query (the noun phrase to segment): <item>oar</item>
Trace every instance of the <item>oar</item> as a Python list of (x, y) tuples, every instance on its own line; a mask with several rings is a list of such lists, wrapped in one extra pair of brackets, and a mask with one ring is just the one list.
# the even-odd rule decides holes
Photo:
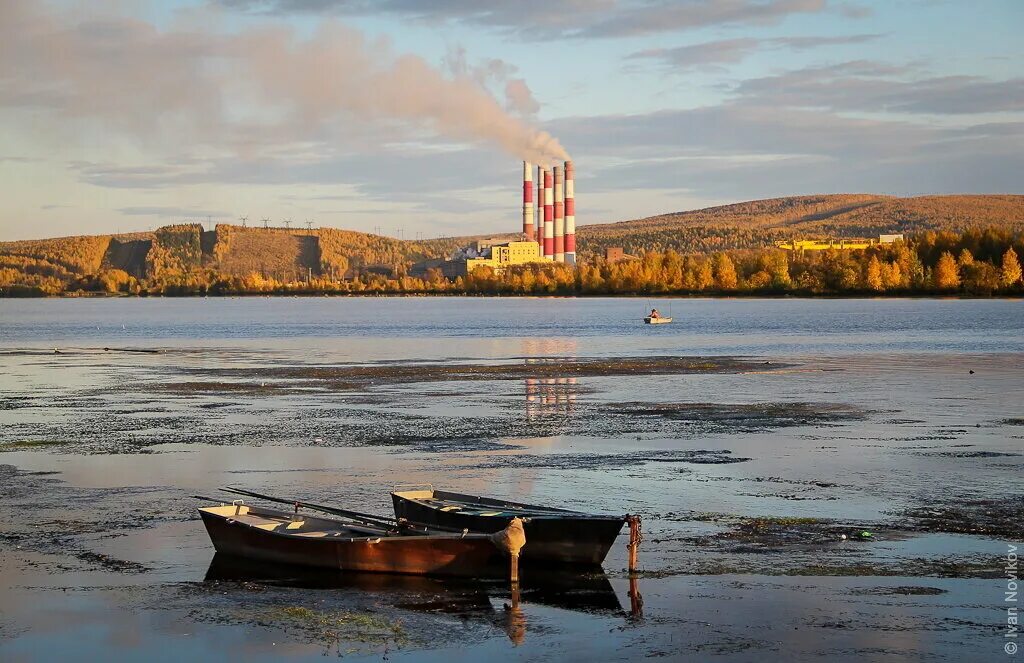
[(398, 525), (397, 521), (384, 517), (309, 503), (297, 500), (280, 498), (232, 487), (223, 487), (219, 490), (231, 493), (252, 497), (282, 504), (295, 505), (322, 512), (345, 517), (367, 524), (380, 527), (393, 528)]

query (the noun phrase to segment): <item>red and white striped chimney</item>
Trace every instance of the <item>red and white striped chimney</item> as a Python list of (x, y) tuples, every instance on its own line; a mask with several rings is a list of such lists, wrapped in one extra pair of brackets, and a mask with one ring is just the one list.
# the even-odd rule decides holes
[(543, 256), (544, 198), (544, 187), (543, 166), (537, 166), (536, 175), (536, 235), (535, 239), (539, 245), (539, 255)]
[(564, 172), (560, 166), (554, 166), (554, 260), (557, 262), (565, 262), (565, 250), (564, 237), (565, 233), (564, 214)]
[(544, 231), (543, 240), (544, 256), (549, 259), (553, 259), (554, 255), (554, 222), (553, 213), (554, 209), (553, 190), (552, 171), (548, 168), (544, 168)]
[(534, 221), (533, 198), (532, 165), (524, 160), (523, 165), (523, 232), (527, 241), (533, 241), (535, 238)]
[(574, 167), (572, 161), (564, 161), (564, 168), (565, 177), (564, 190), (565, 237), (564, 241), (565, 263), (576, 265), (575, 226), (574, 185)]

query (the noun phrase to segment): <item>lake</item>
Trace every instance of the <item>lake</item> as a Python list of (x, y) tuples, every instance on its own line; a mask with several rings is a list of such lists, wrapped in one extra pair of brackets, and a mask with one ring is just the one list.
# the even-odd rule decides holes
[[(1000, 571), (1009, 541), (1020, 540), (1024, 489), (1024, 303), (1019, 300), (891, 299), (246, 298), (0, 300), (0, 660), (102, 659), (179, 660), (185, 656), (276, 660), (338, 654), (357, 659), (440, 660), (500, 655), (526, 659), (606, 660), (650, 656), (740, 661), (769, 655), (792, 660), (948, 660), (1002, 656)], [(510, 611), (505, 585), (412, 579), (268, 577), (267, 569), (245, 571), (217, 561), (194, 508), (224, 484), (388, 514), (394, 484), (419, 483), (597, 512), (643, 514), (642, 574), (629, 583), (622, 537), (597, 577), (532, 578), (526, 573), (521, 611)], [(647, 327), (640, 320), (653, 306), (676, 321)]]

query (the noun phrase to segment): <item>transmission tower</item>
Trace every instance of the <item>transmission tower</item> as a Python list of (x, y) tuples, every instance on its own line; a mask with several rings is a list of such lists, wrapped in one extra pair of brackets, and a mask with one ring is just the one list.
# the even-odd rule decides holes
[(264, 229), (268, 229), (270, 220), (269, 218), (263, 218), (262, 221), (264, 225)]
[(285, 220), (284, 221), (284, 222), (286, 229), (290, 230), (290, 227), (292, 220), (293, 219), (289, 218)]
[(311, 220), (307, 219), (305, 222), (306, 227), (309, 234), (312, 234), (312, 225), (313, 225)]
[(247, 221), (249, 217), (245, 215), (238, 217), (240, 222), (241, 222), (242, 227), (245, 228), (246, 226)]

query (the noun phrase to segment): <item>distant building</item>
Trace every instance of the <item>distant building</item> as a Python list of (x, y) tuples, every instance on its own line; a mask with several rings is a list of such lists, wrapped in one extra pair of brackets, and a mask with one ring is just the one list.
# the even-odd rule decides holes
[(493, 244), (477, 249), (477, 257), (467, 257), (465, 261), (466, 274), (480, 267), (490, 267), (499, 272), (510, 266), (542, 262), (549, 262), (541, 255), (539, 243), (532, 241), (510, 241), (499, 244)]
[(408, 274), (413, 277), (422, 278), (427, 277), (427, 272), (432, 269), (440, 269), (444, 274), (444, 265), (446, 261), (443, 259), (427, 259), (414, 264), (410, 268)]
[(779, 241), (775, 243), (776, 247), (786, 250), (793, 251), (844, 250), (861, 250), (878, 245), (889, 244), (903, 240), (903, 234), (880, 235), (878, 240), (863, 239), (815, 240), (803, 240)]
[(609, 247), (605, 249), (605, 261), (608, 263), (615, 263), (625, 259), (624, 251), (622, 247)]

